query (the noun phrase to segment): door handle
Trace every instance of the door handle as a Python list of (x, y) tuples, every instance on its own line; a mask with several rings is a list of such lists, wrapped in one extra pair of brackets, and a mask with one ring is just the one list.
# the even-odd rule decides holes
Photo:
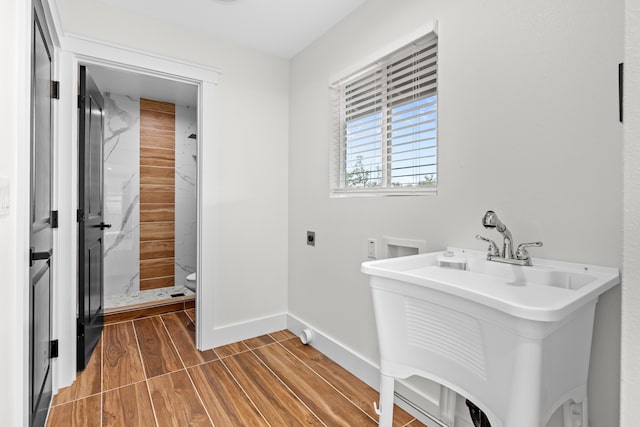
[(33, 262), (35, 261), (42, 260), (49, 260), (51, 256), (51, 251), (36, 252), (34, 247), (30, 247), (30, 260), (29, 267), (33, 266)]
[(106, 229), (107, 228), (111, 228), (112, 226), (112, 224), (107, 224), (103, 222), (102, 221), (99, 225), (95, 225), (92, 227), (99, 228), (102, 230)]

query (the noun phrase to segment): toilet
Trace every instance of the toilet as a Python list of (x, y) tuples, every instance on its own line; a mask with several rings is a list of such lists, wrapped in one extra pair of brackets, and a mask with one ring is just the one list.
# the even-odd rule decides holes
[(189, 274), (186, 278), (185, 282), (185, 286), (190, 290), (194, 292), (196, 292), (196, 287), (197, 283), (196, 278), (196, 272)]

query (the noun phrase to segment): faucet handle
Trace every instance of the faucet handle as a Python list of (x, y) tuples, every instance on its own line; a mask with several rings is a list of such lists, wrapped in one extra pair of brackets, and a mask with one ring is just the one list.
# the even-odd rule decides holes
[(540, 247), (544, 244), (540, 241), (535, 241), (537, 242), (523, 243), (519, 244), (516, 251), (516, 259), (521, 260), (526, 260), (530, 258), (529, 254), (526, 248), (529, 247)]
[(499, 256), (499, 250), (495, 242), (492, 240), (488, 238), (484, 237), (480, 235), (476, 235), (475, 237), (477, 240), (481, 240), (486, 242), (489, 243), (488, 252), (487, 257)]

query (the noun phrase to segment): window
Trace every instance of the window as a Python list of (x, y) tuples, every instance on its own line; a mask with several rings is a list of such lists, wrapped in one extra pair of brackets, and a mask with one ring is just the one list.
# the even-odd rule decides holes
[(386, 56), (368, 67), (337, 82), (332, 85), (335, 134), (333, 143), (334, 152), (331, 169), (332, 193), (336, 195), (365, 194), (377, 194), (435, 193), (437, 184), (437, 35), (431, 33)]

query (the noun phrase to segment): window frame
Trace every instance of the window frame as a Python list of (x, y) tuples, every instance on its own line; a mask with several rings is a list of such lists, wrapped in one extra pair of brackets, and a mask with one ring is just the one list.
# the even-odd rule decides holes
[[(438, 144), (438, 90), (437, 75), (439, 42), (437, 31), (437, 22), (432, 26), (425, 30), (406, 36), (401, 40), (376, 53), (373, 61), (367, 61), (365, 66), (353, 67), (351, 72), (342, 73), (342, 78), (333, 79), (330, 85), (331, 94), (332, 126), (330, 171), (330, 197), (368, 197), (402, 195), (436, 195), (438, 190), (439, 161)], [(433, 126), (433, 164), (436, 181), (434, 185), (394, 185), (390, 182), (391, 176), (386, 167), (395, 160), (384, 160), (397, 137), (381, 136), (380, 141), (379, 168), (381, 176), (379, 178), (383, 185), (367, 187), (348, 187), (347, 181), (349, 173), (346, 166), (347, 158), (345, 98), (344, 89), (346, 83), (356, 81), (359, 77), (364, 76), (376, 69), (380, 69), (381, 64), (389, 69), (387, 65), (400, 58), (409, 58), (414, 52), (408, 53), (415, 44), (435, 39), (436, 53), (436, 58), (433, 63), (435, 67), (435, 87), (431, 94), (416, 99), (417, 102), (430, 99), (436, 97), (432, 104), (435, 120), (425, 122), (421, 120), (415, 123), (417, 127), (430, 122)], [(380, 110), (380, 133), (388, 133), (391, 123), (386, 115), (395, 108), (387, 94), (382, 90), (383, 100)], [(385, 85), (390, 78), (388, 74), (381, 77)], [(414, 172), (410, 175), (418, 176), (423, 174)], [(371, 115), (371, 120), (377, 120)]]

